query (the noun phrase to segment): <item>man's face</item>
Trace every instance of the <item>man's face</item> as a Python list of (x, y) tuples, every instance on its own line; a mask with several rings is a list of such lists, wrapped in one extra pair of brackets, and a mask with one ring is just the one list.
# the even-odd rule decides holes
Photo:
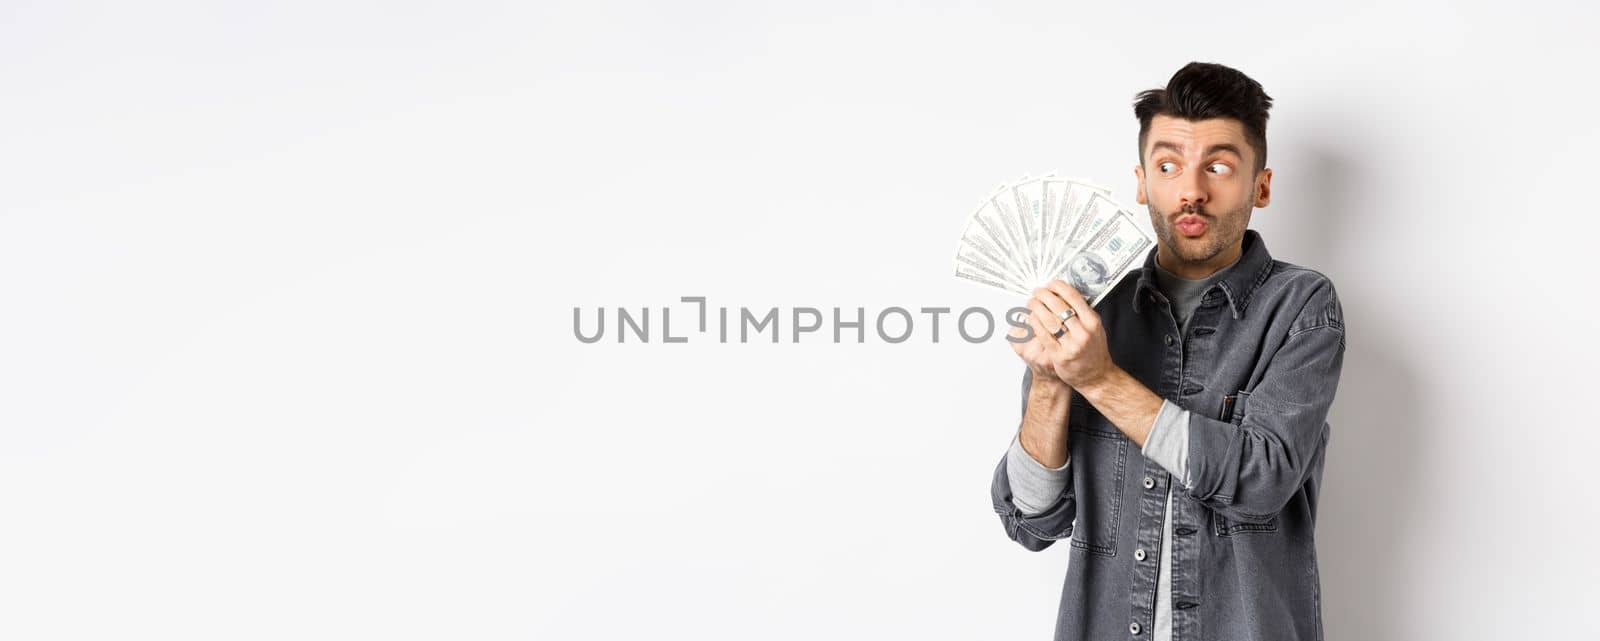
[(1142, 164), (1134, 170), (1139, 181), (1137, 202), (1148, 205), (1153, 227), (1159, 239), (1158, 258), (1162, 266), (1184, 278), (1202, 278), (1235, 261), (1242, 250), (1242, 240), (1253, 207), (1264, 207), (1269, 203), (1270, 168), (1254, 175), (1255, 152), (1246, 140), (1241, 122), (1225, 118), (1191, 121), (1158, 114), (1153, 118), (1144, 144)]

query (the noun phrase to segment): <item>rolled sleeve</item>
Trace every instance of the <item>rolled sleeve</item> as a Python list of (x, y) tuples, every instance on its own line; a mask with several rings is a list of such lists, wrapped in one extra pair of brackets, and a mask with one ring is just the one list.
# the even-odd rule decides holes
[(1009, 482), (1014, 502), (1024, 515), (1033, 516), (1044, 513), (1063, 493), (1070, 477), (1070, 454), (1062, 465), (1054, 468), (1046, 467), (1031, 456), (1020, 443), (1020, 432), (1014, 436), (1007, 453), (1006, 462)]
[(1141, 450), (1143, 454), (1160, 465), (1177, 478), (1187, 487), (1192, 485), (1188, 476), (1188, 452), (1190, 412), (1168, 400), (1163, 399), (1162, 405)]

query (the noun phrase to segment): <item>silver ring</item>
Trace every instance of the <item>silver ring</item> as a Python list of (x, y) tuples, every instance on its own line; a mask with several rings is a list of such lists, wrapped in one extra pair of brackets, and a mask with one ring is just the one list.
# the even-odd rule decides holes
[(1057, 316), (1061, 321), (1061, 326), (1054, 332), (1051, 334), (1056, 338), (1060, 338), (1068, 331), (1066, 322), (1075, 315), (1075, 310), (1070, 308), (1058, 313)]

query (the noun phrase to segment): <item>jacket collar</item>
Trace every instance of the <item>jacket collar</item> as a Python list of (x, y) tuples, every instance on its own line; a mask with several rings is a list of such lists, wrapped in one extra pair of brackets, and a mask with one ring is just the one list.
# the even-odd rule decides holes
[[(1219, 289), (1230, 304), (1235, 319), (1242, 318), (1255, 291), (1268, 277), (1274, 262), (1258, 232), (1247, 228), (1242, 241), (1242, 253), (1239, 259), (1216, 284), (1205, 293), (1203, 300), (1212, 299), (1211, 289)], [(1147, 289), (1151, 298), (1166, 298), (1160, 291), (1156, 278), (1156, 263), (1157, 247), (1152, 247), (1147, 255), (1143, 266), (1140, 271), (1131, 306), (1139, 314)]]

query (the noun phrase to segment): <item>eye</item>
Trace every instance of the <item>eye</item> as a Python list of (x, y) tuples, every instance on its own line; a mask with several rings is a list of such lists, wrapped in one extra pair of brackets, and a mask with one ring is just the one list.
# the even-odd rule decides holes
[(1163, 173), (1170, 173), (1176, 169), (1175, 163), (1168, 161), (1165, 161), (1158, 163), (1158, 170)]
[(1223, 163), (1214, 163), (1207, 168), (1218, 175), (1225, 175), (1231, 172), (1231, 167)]

